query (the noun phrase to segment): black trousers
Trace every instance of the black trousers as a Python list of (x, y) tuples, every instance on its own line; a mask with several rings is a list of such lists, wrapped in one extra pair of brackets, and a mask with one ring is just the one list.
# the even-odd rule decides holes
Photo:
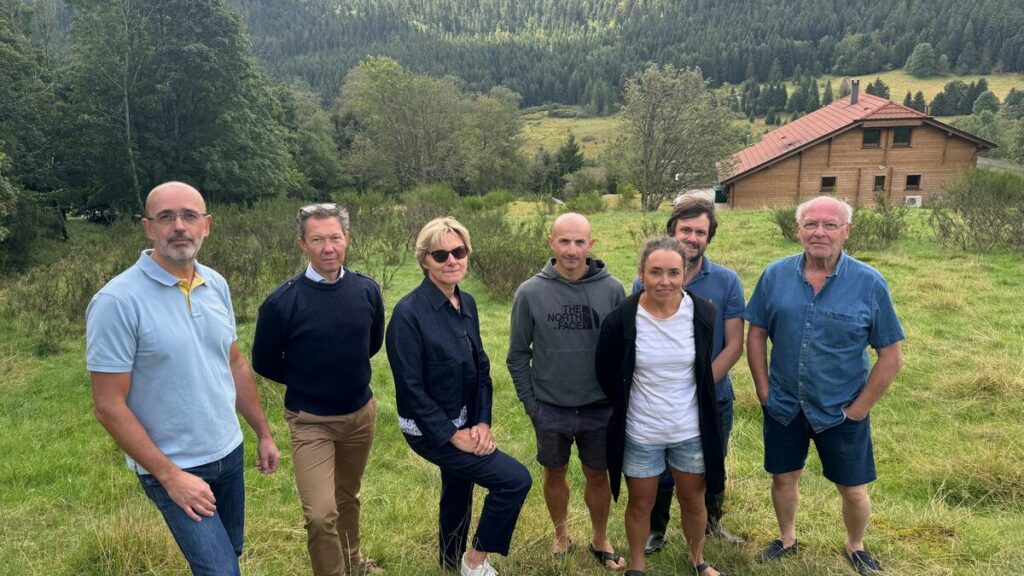
[(512, 537), (521, 509), (532, 484), (532, 479), (526, 467), (510, 456), (500, 451), (484, 456), (479, 456), (459, 450), (449, 442), (439, 447), (422, 437), (406, 435), (407, 442), (417, 454), (440, 468), (442, 484), (439, 511), (439, 564), (446, 570), (458, 569), (467, 546), (474, 486), (479, 485), (488, 490), (473, 541), (473, 547), (480, 551), (507, 555)]

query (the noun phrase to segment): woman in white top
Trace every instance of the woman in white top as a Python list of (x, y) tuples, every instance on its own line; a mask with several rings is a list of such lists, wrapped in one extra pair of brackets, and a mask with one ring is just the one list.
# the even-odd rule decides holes
[(723, 448), (711, 368), (711, 348), (716, 305), (684, 291), (685, 256), (681, 244), (672, 237), (649, 239), (641, 255), (639, 274), (646, 290), (630, 297), (605, 319), (598, 346), (597, 361), (598, 378), (614, 409), (607, 442), (609, 472), (614, 498), (618, 498), (621, 475), (626, 475), (629, 498), (624, 522), (630, 547), (630, 561), (626, 576), (642, 575), (645, 567), (644, 547), (649, 531), (649, 516), (657, 493), (658, 477), (668, 463), (673, 475), (682, 512), (682, 528), (688, 544), (691, 565), (698, 576), (716, 576), (721, 573), (702, 559), (706, 513), (703, 493), (708, 489), (717, 493), (723, 490), (725, 479)]

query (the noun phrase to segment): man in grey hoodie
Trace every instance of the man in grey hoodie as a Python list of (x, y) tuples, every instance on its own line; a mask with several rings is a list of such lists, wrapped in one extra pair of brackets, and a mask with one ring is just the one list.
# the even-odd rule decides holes
[(553, 256), (540, 272), (523, 283), (517, 290), (513, 300), (507, 365), (519, 397), (535, 428), (539, 463), (544, 467), (544, 498), (555, 528), (555, 537), (552, 550), (556, 556), (564, 555), (572, 544), (567, 525), (569, 486), (566, 478), (572, 445), (576, 442), (585, 478), (584, 499), (590, 513), (593, 530), (589, 551), (602, 566), (614, 570), (625, 568), (625, 560), (614, 551), (606, 532), (611, 497), (604, 444), (612, 408), (598, 383), (595, 368), (595, 355), (601, 320), (624, 300), (623, 284), (610, 274), (602, 261), (587, 257), (594, 245), (588, 220), (580, 214), (565, 213), (556, 220), (548, 240)]

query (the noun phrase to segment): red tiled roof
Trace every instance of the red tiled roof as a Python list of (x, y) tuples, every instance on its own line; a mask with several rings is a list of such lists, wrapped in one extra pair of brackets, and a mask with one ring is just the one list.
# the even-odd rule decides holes
[(864, 93), (859, 94), (857, 104), (850, 104), (851, 97), (845, 97), (765, 134), (760, 142), (733, 155), (733, 165), (726, 180), (731, 180), (822, 139), (857, 122), (868, 120), (915, 119), (929, 118), (925, 114), (883, 98)]

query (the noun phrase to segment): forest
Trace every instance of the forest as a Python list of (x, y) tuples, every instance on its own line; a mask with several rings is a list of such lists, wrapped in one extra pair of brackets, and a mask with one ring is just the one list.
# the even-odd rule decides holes
[(814, 74), (858, 75), (902, 67), (916, 46), (925, 42), (959, 74), (1024, 70), (1024, 6), (1013, 0), (980, 0), (976, 2), (903, 0), (725, 0), (231, 0), (246, 17), (256, 53), (277, 79), (301, 78), (315, 90), (329, 97), (338, 91), (347, 72), (367, 55), (389, 55), (416, 72), (459, 77), (468, 91), (485, 91), (500, 84), (522, 95), (524, 106), (553, 102), (585, 105), (600, 113), (613, 108), (625, 80), (650, 61), (700, 68), (713, 84), (738, 84), (750, 77), (767, 82), (772, 63), (778, 60), (783, 77), (789, 78), (799, 69)]
[[(849, 93), (846, 77), (902, 68), (915, 77), (1024, 71), (1024, 6), (1008, 0), (915, 2), (785, 0), (732, 2), (435, 0), (0, 0), (0, 269), (28, 266), (36, 236), (66, 237), (66, 216), (79, 215), (102, 221), (139, 213), (144, 193), (158, 182), (176, 178), (196, 184), (215, 203), (253, 203), (264, 197), (326, 198), (338, 193), (376, 191), (395, 196), (421, 184), (445, 183), (461, 195), (483, 195), (493, 190), (554, 196), (564, 200), (581, 193), (638, 192), (652, 209), (669, 185), (650, 195), (651, 183), (671, 181), (633, 170), (637, 153), (629, 136), (629, 86), (651, 67), (700, 78), (689, 102), (678, 97), (673, 106), (711, 106), (719, 123), (692, 133), (717, 152), (702, 165), (675, 171), (713, 179), (713, 163), (757, 139), (760, 119), (770, 126), (787, 122)], [(1000, 144), (995, 154), (1012, 161), (1024, 157), (1024, 91), (1010, 90), (1002, 103), (981, 79), (974, 83), (951, 79), (931, 103), (908, 92), (902, 102), (933, 113), (962, 115), (961, 127)], [(571, 134), (556, 150), (525, 150), (520, 111), (538, 109), (550, 114), (615, 115), (617, 139), (603, 158), (584, 158)], [(879, 78), (866, 91), (900, 101)], [(694, 156), (668, 150), (673, 163)]]

